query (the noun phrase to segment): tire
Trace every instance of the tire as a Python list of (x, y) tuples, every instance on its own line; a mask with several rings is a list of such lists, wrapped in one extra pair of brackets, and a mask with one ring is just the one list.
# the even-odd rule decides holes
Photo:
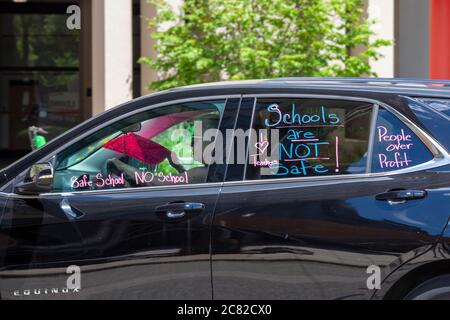
[(404, 300), (450, 300), (450, 275), (443, 275), (436, 277), (432, 278), (424, 282), (415, 288), (411, 291), (405, 296)]

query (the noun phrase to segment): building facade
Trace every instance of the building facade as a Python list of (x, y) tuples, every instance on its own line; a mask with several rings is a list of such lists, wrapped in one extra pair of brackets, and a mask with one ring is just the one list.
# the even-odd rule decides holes
[[(144, 0), (0, 0), (0, 158), (13, 159), (30, 150), (27, 132), (28, 126), (35, 125), (45, 128), (51, 138), (96, 114), (135, 97), (149, 93), (146, 85), (157, 78), (156, 72), (137, 62), (140, 56), (156, 56), (153, 41), (149, 35), (148, 20), (156, 15), (156, 10)], [(371, 62), (373, 69), (381, 77), (391, 77), (450, 78), (450, 0), (365, 0), (366, 16), (376, 19), (375, 31), (378, 37), (394, 40), (395, 45), (382, 49), (383, 59)], [(172, 0), (175, 6), (183, 0)]]

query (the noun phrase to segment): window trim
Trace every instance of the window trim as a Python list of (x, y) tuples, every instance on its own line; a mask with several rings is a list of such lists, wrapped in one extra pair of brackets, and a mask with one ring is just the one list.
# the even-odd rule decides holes
[[(251, 135), (253, 131), (250, 131), (250, 133), (248, 139), (249, 142), (245, 151), (245, 165), (244, 167), (242, 181), (246, 181), (247, 172), (248, 164), (249, 164), (250, 150), (249, 146), (251, 139)], [(254, 96), (253, 101), (252, 113), (250, 121), (250, 128), (246, 128), (248, 129), (252, 129), (253, 127), (255, 114), (258, 98)], [(235, 131), (236, 129), (236, 124), (234, 129)], [(237, 117), (241, 116), (240, 115), (239, 113)], [(241, 98), (244, 99), (245, 97)]]
[[(244, 173), (243, 180), (239, 181), (225, 181), (224, 184), (228, 186), (240, 184), (251, 184), (289, 182), (315, 181), (370, 178), (387, 177), (402, 174), (421, 171), (438, 167), (450, 164), (450, 156), (442, 146), (432, 137), (420, 128), (396, 109), (380, 101), (368, 98), (353, 97), (341, 95), (293, 94), (279, 93), (281, 94), (274, 93), (266, 94), (244, 94), (241, 98), (254, 98), (255, 100), (252, 117), (253, 118), (258, 98), (293, 98), (300, 99), (304, 98), (311, 99), (320, 99), (339, 100), (372, 103), (374, 110), (377, 109), (376, 116), (371, 121), (371, 127), (370, 139), (375, 133), (375, 128), (372, 122), (377, 120), (378, 112), (380, 107), (385, 109), (396, 117), (410, 129), (414, 132), (414, 133), (427, 147), (434, 157), (432, 160), (411, 167), (385, 172), (381, 172), (377, 173), (367, 172), (367, 165), (365, 173), (342, 175), (315, 176), (303, 177), (277, 178), (258, 180), (247, 180), (245, 175), (246, 169)], [(373, 150), (373, 141), (371, 147), (369, 143), (368, 155), (368, 162), (370, 161)], [(371, 113), (374, 117), (375, 112)]]
[(380, 109), (378, 104), (374, 104), (373, 106), (372, 113), (372, 117), (370, 123), (370, 128), (369, 139), (367, 155), (366, 171), (367, 175), (371, 173), (372, 165), (372, 159), (374, 147), (375, 133), (375, 129), (379, 114), (379, 109)]

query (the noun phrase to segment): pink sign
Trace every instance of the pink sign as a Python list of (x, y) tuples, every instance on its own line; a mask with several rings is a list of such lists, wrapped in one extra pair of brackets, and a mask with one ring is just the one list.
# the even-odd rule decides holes
[(71, 185), (73, 189), (87, 188), (95, 186), (95, 187), (100, 188), (107, 186), (113, 186), (111, 187), (121, 186), (125, 186), (125, 180), (123, 172), (119, 177), (116, 177), (109, 175), (105, 177), (101, 173), (97, 173), (95, 181), (89, 181), (89, 177), (86, 173), (80, 177), (73, 176), (71, 179)]
[[(80, 177), (75, 176), (71, 177), (71, 185), (72, 189), (82, 189), (96, 187), (94, 188), (115, 187), (126, 187), (125, 173), (121, 173), (120, 176), (111, 176), (110, 174), (104, 177), (101, 173), (97, 173), (95, 177), (95, 181), (91, 181), (88, 174), (85, 174)], [(153, 173), (148, 171), (141, 171), (139, 172), (134, 172), (134, 176), (135, 184), (144, 186), (152, 184), (156, 185), (179, 184), (189, 184), (189, 178), (187, 172), (177, 175), (169, 174), (167, 175), (161, 172), (157, 173)]]
[(404, 129), (401, 129), (400, 133), (394, 134), (389, 133), (387, 128), (383, 126), (377, 127), (378, 137), (378, 143), (387, 143), (387, 147), (385, 149), (386, 153), (379, 153), (378, 158), (379, 164), (381, 168), (400, 168), (409, 166), (411, 164), (412, 160), (409, 159), (407, 151), (411, 150), (414, 146), (411, 135), (405, 134)]

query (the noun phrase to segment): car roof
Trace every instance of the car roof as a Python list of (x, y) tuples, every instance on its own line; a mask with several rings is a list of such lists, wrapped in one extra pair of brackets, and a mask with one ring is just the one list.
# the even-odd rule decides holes
[(402, 94), (412, 96), (421, 96), (450, 97), (450, 80), (436, 80), (408, 78), (348, 78), (342, 77), (330, 78), (308, 77), (292, 77), (290, 78), (282, 78), (255, 80), (235, 81), (228, 81), (191, 85), (168, 90), (172, 92), (196, 89), (206, 89), (233, 88), (237, 89), (254, 88), (264, 88), (269, 89), (288, 88), (327, 90), (345, 91), (374, 92), (398, 94)]

